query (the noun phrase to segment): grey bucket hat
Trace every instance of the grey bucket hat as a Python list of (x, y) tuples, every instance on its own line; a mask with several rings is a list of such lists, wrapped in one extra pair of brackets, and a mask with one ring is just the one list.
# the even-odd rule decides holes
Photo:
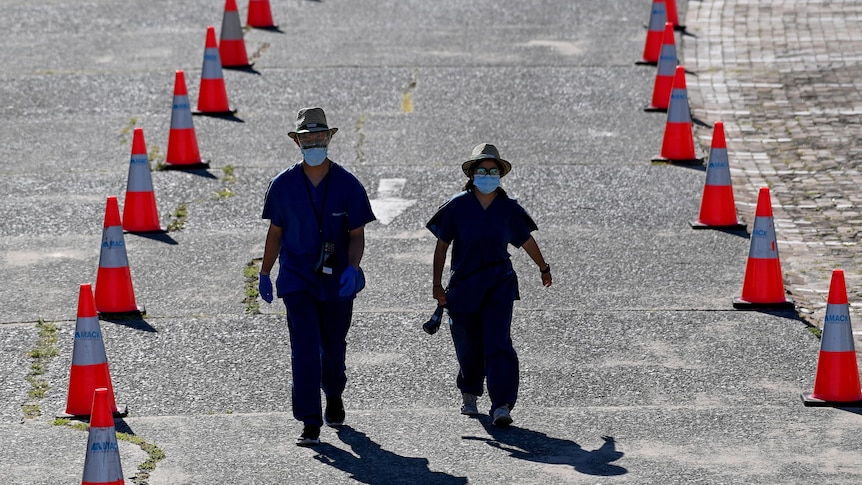
[(511, 163), (501, 158), (497, 149), (494, 145), (486, 143), (482, 143), (473, 148), (471, 156), (468, 160), (462, 163), (462, 170), (469, 178), (471, 175), (471, 168), (474, 163), (486, 159), (492, 159), (497, 161), (501, 167), (501, 172), (500, 176), (502, 177), (511, 171)]
[(295, 140), (297, 133), (305, 133), (325, 131), (329, 131), (331, 135), (337, 132), (338, 128), (329, 128), (327, 123), (325, 114), (322, 108), (316, 107), (300, 109), (297, 115), (295, 131), (288, 132), (288, 135)]

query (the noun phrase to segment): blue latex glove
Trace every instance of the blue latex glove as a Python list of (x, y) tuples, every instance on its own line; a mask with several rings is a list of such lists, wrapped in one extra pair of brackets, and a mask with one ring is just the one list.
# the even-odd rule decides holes
[(351, 265), (346, 268), (341, 277), (340, 282), (341, 285), (339, 295), (342, 298), (354, 297), (356, 293), (357, 293), (363, 289), (365, 285), (364, 275), (361, 269), (358, 269)]
[(271, 303), (273, 300), (273, 288), (271, 279), (269, 274), (266, 275), (261, 273), (259, 276), (259, 281), (258, 290), (260, 295), (262, 299), (268, 303)]

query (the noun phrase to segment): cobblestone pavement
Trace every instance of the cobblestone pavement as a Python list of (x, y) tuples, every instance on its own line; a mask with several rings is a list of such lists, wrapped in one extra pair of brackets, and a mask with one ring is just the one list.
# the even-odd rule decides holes
[(779, 251), (786, 286), (804, 319), (818, 326), (822, 324), (832, 269), (844, 268), (855, 330), (859, 330), (862, 305), (862, 249), (857, 242), (862, 229), (860, 160), (862, 129), (862, 0), (705, 0), (687, 2), (685, 15), (680, 17), (686, 28), (680, 37), (680, 60), (688, 72), (687, 81), (692, 116), (709, 126), (695, 126), (695, 134), (704, 154), (708, 154), (714, 121), (724, 121), (738, 215), (751, 226), (759, 187), (770, 186)]

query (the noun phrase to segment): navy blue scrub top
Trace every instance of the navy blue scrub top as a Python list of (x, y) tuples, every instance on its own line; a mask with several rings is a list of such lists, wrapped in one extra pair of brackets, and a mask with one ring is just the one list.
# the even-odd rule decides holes
[[(426, 226), (437, 238), (451, 245), (452, 253), (447, 306), (454, 311), (453, 305), (460, 306), (468, 300), (479, 300), (490, 286), (509, 277), (515, 278), (507, 245), (520, 247), (531, 238), (531, 232), (537, 230), (537, 225), (522, 206), (506, 195), (499, 194), (485, 210), (472, 191), (462, 191), (441, 206)], [(513, 299), (517, 299), (517, 285), (515, 281)]]
[[(366, 191), (357, 178), (350, 172), (333, 162), (328, 173), (315, 188), (303, 173), (301, 161), (277, 175), (270, 183), (265, 199), (262, 217), (282, 229), (281, 247), (279, 257), (279, 271), (276, 283), (278, 297), (297, 291), (308, 291), (320, 301), (339, 299), (340, 278), (348, 263), (348, 251), (349, 231), (363, 226), (375, 220)], [(331, 275), (323, 275), (314, 271), (324, 241), (335, 243), (336, 262)]]

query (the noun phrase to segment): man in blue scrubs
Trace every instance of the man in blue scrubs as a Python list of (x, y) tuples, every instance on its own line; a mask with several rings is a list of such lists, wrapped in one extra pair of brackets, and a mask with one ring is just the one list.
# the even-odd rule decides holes
[[(270, 272), (278, 258), (279, 268), (276, 284), (277, 295), (285, 303), (290, 338), (292, 373), (292, 406), (294, 417), (303, 423), (303, 431), (296, 441), (299, 446), (318, 445), (321, 425), (339, 426), (345, 419), (342, 395), (346, 385), (346, 337), (352, 318), (353, 300), (365, 283), (360, 264), (364, 251), (364, 226), (375, 219), (366, 191), (354, 175), (327, 157), (327, 147), (337, 128), (328, 128), (324, 111), (320, 108), (306, 108), (299, 111), (295, 131), (287, 133), (302, 150), (303, 160), (280, 173), (271, 181), (266, 195), (262, 217), (270, 221), (260, 273), (259, 290), (261, 297), (269, 303), (274, 299)], [(326, 408), (323, 414), (320, 396), (321, 388), (326, 398)]]

